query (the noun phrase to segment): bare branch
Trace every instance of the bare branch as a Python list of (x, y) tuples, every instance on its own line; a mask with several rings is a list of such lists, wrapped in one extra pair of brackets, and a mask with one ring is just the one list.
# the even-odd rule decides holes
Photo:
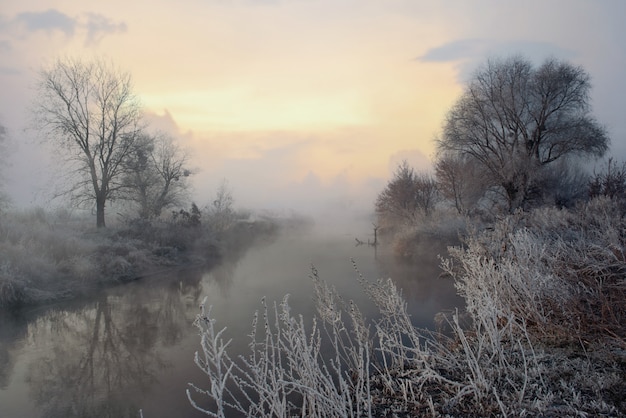
[[(140, 131), (140, 111), (139, 104), (133, 93), (130, 75), (119, 71), (110, 64), (100, 60), (89, 62), (67, 59), (55, 62), (50, 68), (42, 70), (40, 74), (39, 94), (35, 106), (35, 126), (46, 135), (46, 140), (54, 141), (63, 146), (69, 159), (79, 162), (81, 169), (70, 192), (78, 192), (80, 201), (94, 199), (96, 207), (98, 228), (105, 226), (104, 210), (107, 201), (116, 197), (119, 191), (118, 180), (123, 173), (123, 162), (127, 157)], [(84, 187), (87, 183), (91, 184), (89, 188)]]
[(589, 95), (589, 77), (583, 69), (551, 58), (537, 68), (521, 56), (491, 61), (478, 71), (462, 96), (452, 108), (446, 117), (442, 138), (438, 143), (440, 152), (469, 156), (489, 173), (490, 185), (500, 187), (505, 193), (510, 210), (526, 205), (530, 199), (540, 171), (550, 163), (572, 155), (602, 156), (608, 149), (609, 140), (605, 131), (590, 114)]

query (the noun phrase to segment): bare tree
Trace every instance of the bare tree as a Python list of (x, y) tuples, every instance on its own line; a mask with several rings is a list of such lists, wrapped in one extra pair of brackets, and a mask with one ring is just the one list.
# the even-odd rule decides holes
[(435, 171), (437, 182), (441, 196), (451, 202), (459, 214), (465, 214), (473, 207), (477, 204), (485, 192), (486, 187), (485, 176), (480, 165), (473, 161), (471, 157), (452, 153), (447, 153), (440, 156), (436, 162), (435, 167)]
[(236, 213), (233, 208), (234, 200), (232, 190), (228, 184), (227, 180), (223, 179), (219, 186), (212, 204), (208, 206), (209, 220), (210, 227), (218, 234), (223, 233), (234, 222)]
[(66, 161), (73, 163), (76, 174), (74, 183), (67, 191), (81, 203), (95, 203), (98, 227), (105, 227), (105, 207), (108, 200), (117, 197), (124, 186), (122, 180), (125, 168), (124, 162), (131, 151), (140, 131), (140, 106), (133, 92), (130, 75), (115, 68), (109, 63), (99, 60), (84, 62), (77, 60), (66, 59), (57, 61), (49, 68), (41, 71), (37, 100), (35, 104), (34, 115), (37, 128), (47, 135), (46, 140), (55, 141), (65, 149)]
[(490, 61), (476, 73), (463, 94), (447, 115), (442, 137), (438, 144), (440, 150), (470, 156), (483, 167), (490, 177), (491, 184), (502, 188), (510, 210), (524, 205), (528, 201), (535, 177), (543, 167), (568, 155), (585, 155), (602, 156), (608, 149), (609, 140), (605, 131), (590, 114), (589, 92), (590, 86), (589, 76), (582, 68), (554, 59), (546, 60), (539, 68), (534, 68), (530, 61), (518, 56), (506, 59)]
[(139, 216), (144, 219), (149, 219), (159, 217), (164, 209), (183, 205), (187, 196), (188, 183), (187, 179), (193, 172), (186, 167), (189, 157), (187, 153), (175, 143), (174, 138), (166, 134), (160, 133), (155, 135), (141, 134), (135, 142), (124, 164), (126, 168), (124, 182), (126, 186), (126, 198), (136, 203), (139, 207)]
[(440, 198), (438, 186), (436, 181), (432, 175), (424, 173), (417, 173), (415, 176), (415, 201), (418, 208), (424, 216), (429, 216), (432, 212)]
[(403, 161), (398, 167), (393, 178), (379, 195), (376, 202), (376, 212), (381, 220), (386, 219), (392, 223), (399, 222), (414, 223), (420, 214), (428, 216), (434, 208), (438, 198), (437, 183), (432, 177), (426, 174), (419, 174), (415, 172), (413, 168), (409, 166), (407, 162)]

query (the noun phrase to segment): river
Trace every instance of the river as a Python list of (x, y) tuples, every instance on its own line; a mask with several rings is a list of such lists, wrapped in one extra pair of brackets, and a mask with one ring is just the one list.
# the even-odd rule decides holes
[(190, 381), (202, 387), (206, 380), (193, 361), (194, 352), (199, 349), (198, 331), (192, 324), (202, 300), (206, 297), (219, 328), (227, 327), (227, 337), (233, 338), (233, 352), (246, 352), (253, 312), (261, 308), (261, 299), (280, 302), (287, 293), (292, 310), (309, 318), (314, 313), (313, 286), (308, 276), (312, 264), (318, 269), (320, 277), (335, 286), (345, 298), (355, 300), (365, 315), (371, 317), (376, 313), (359, 286), (350, 260), (354, 259), (362, 275), (372, 281), (380, 277), (392, 277), (402, 289), (415, 325), (433, 329), (435, 313), (463, 306), (450, 280), (439, 278), (437, 254), (446, 250), (440, 246), (429, 247), (423, 262), (410, 265), (396, 261), (384, 244), (376, 248), (367, 245), (355, 246), (354, 234), (336, 231), (285, 233), (270, 242), (257, 244), (237, 260), (226, 260), (210, 271), (182, 270), (107, 289), (87, 298), (0, 314), (0, 417), (139, 417), (140, 408), (145, 418), (204, 416), (191, 407), (185, 393)]

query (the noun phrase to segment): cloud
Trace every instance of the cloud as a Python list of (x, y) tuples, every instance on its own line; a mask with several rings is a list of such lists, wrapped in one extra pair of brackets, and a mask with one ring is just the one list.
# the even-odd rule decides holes
[(0, 75), (17, 75), (23, 73), (17, 68), (4, 66), (0, 66)]
[(482, 39), (464, 39), (450, 42), (438, 47), (430, 49), (427, 53), (417, 59), (423, 62), (447, 62), (479, 57), (487, 55), (501, 55), (520, 54), (525, 55), (532, 59), (543, 58), (551, 55), (565, 58), (573, 55), (572, 51), (558, 46), (553, 43), (523, 40), (517, 40), (504, 42)]
[[(356, 176), (349, 164), (339, 169), (327, 172), (325, 166), (319, 161), (307, 161), (308, 156), (316, 149), (317, 139), (295, 136), (291, 141), (284, 142), (280, 140), (269, 147), (260, 147), (254, 151), (255, 157), (239, 156), (235, 155), (216, 157), (213, 152), (197, 147), (192, 159), (192, 164), (197, 171), (192, 180), (196, 202), (202, 206), (210, 200), (222, 179), (227, 179), (234, 192), (237, 205), (249, 209), (263, 209), (272, 211), (289, 210), (316, 217), (322, 213), (348, 212), (358, 208), (371, 209), (371, 203), (385, 178), (375, 178), (371, 176), (363, 178)], [(228, 139), (236, 140), (236, 135)]]
[[(87, 13), (74, 17), (55, 9), (50, 9), (42, 12), (23, 12), (18, 14), (13, 18), (9, 20), (0, 17), (0, 30), (4, 31), (13, 27), (19, 31), (13, 33), (13, 37), (25, 30), (26, 35), (42, 32), (48, 33), (57, 32), (63, 33), (68, 38), (73, 38), (85, 35), (85, 45), (91, 45), (99, 43), (106, 35), (126, 32), (127, 26), (125, 22), (121, 21), (115, 21), (99, 13)], [(0, 53), (5, 47), (6, 39), (0, 46)]]
[(109, 34), (126, 32), (127, 26), (125, 22), (115, 22), (109, 18), (100, 14), (94, 13), (87, 13), (87, 22), (85, 25), (87, 32), (86, 44), (97, 44), (104, 36)]
[(450, 42), (438, 47), (430, 49), (422, 56), (418, 58), (419, 61), (426, 62), (449, 62), (467, 58), (482, 52), (488, 44), (489, 41), (477, 39), (465, 39)]
[(552, 56), (563, 59), (570, 59), (575, 55), (573, 51), (548, 42), (543, 42), (524, 40), (501, 41), (482, 39), (462, 39), (453, 41), (429, 50), (423, 55), (417, 58), (418, 61), (427, 63), (432, 62), (442, 63), (449, 62), (458, 62), (459, 80), (464, 83), (470, 77), (474, 70), (488, 58), (498, 56), (506, 56), (518, 54), (538, 63)]
[(33, 32), (40, 31), (50, 32), (58, 30), (70, 37), (74, 35), (77, 24), (76, 20), (63, 13), (54, 9), (50, 9), (43, 12), (24, 12), (17, 15), (15, 21), (25, 26), (28, 31)]
[(184, 133), (181, 131), (179, 126), (168, 109), (163, 109), (162, 113), (160, 113), (144, 109), (143, 117), (147, 124), (151, 133), (164, 132), (176, 137), (189, 136), (190, 132)]

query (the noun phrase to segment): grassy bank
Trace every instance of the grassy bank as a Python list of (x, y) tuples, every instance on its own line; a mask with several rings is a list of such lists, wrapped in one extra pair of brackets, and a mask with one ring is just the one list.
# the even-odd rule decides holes
[[(228, 416), (233, 412), (249, 416), (287, 416), (291, 414), (323, 417), (380, 416), (626, 416), (626, 224), (620, 203), (607, 199), (596, 199), (572, 210), (550, 208), (504, 216), (486, 228), (469, 228), (462, 245), (452, 248), (443, 263), (444, 271), (454, 278), (459, 293), (464, 297), (468, 311), (438, 316), (441, 333), (414, 328), (406, 309), (406, 302), (392, 280), (367, 281), (357, 273), (358, 279), (380, 310), (380, 318), (370, 322), (353, 303), (344, 300), (313, 271), (319, 315), (311, 321), (294, 314), (287, 297), (281, 303), (265, 306), (254, 319), (249, 356), (232, 360), (219, 330), (215, 329), (209, 306), (195, 320), (202, 333), (201, 349), (195, 363), (207, 374), (207, 382), (195, 382), (187, 393), (193, 405), (212, 416)], [(320, 349), (325, 344), (332, 347), (330, 356)]]
[(247, 249), (255, 240), (272, 236), (278, 230), (278, 221), (266, 218), (252, 221), (246, 216), (233, 217), (227, 224), (215, 225), (210, 218), (182, 211), (168, 219), (148, 221), (136, 220), (122, 223), (114, 227), (95, 229), (82, 220), (62, 214), (47, 213), (41, 209), (26, 211), (0, 213), (0, 309), (73, 297), (100, 287), (133, 280), (174, 267), (213, 265), (223, 256), (236, 257)]

